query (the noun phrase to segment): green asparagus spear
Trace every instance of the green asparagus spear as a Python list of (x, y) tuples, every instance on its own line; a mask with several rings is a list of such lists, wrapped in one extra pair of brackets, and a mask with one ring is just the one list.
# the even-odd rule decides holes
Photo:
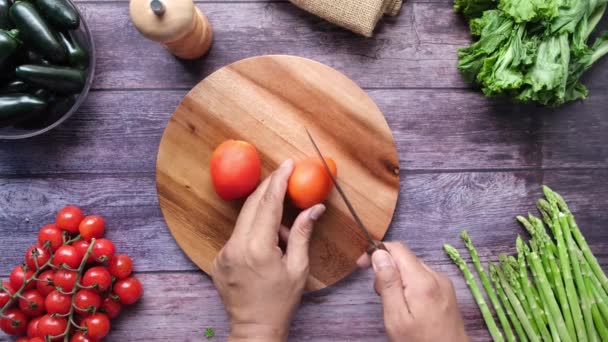
[[(608, 341), (608, 328), (605, 322), (608, 322), (608, 317), (603, 320), (600, 309), (601, 301), (602, 299), (598, 296), (595, 295), (595, 289), (591, 279), (593, 275), (589, 267), (585, 262), (584, 256), (580, 253), (582, 260), (581, 265), (583, 276), (585, 283), (588, 294), (589, 292), (591, 303), (591, 310), (596, 330), (599, 336), (602, 341)], [(604, 309), (608, 311), (608, 307)]]
[(517, 261), (512, 257), (510, 257), (502, 253), (499, 257), (501, 268), (513, 292), (517, 297), (527, 317), (535, 331), (538, 335), (539, 330), (533, 317), (533, 312), (522, 289), (519, 277), (519, 273), (517, 271)]
[(544, 199), (540, 199), (537, 203), (537, 207), (540, 213), (543, 218), (543, 220), (551, 230), (554, 234), (554, 228), (553, 221), (551, 215), (551, 207), (549, 203)]
[(501, 267), (498, 266), (493, 268), (508, 298), (528, 337), (532, 342), (536, 341), (540, 341), (540, 338), (536, 332), (532, 324), (528, 318), (520, 302), (515, 294), (502, 270)]
[(516, 332), (520, 341), (523, 342), (527, 342), (528, 340), (527, 336), (517, 315), (506, 294), (500, 282), (496, 268), (491, 262), (489, 265), (490, 277), (496, 289), (497, 294), (505, 308), (505, 309)]
[(515, 341), (515, 337), (508, 320), (504, 312), (495, 292), (481, 263), (474, 245), (466, 230), (461, 232), (461, 236), (471, 256), (473, 262), (483, 286), (494, 308), (503, 329), (507, 342)]
[(503, 335), (498, 328), (495, 322), (491, 312), (481, 292), (473, 275), (457, 250), (453, 247), (445, 243), (444, 249), (448, 255), (459, 268), (463, 274), (468, 285), (480, 309), (487, 326), (494, 341), (504, 341)]
[(544, 188), (545, 192), (551, 194), (561, 209), (566, 215), (574, 237), (585, 258), (588, 262), (594, 274), (598, 278), (604, 289), (604, 291), (608, 293), (608, 278), (602, 269), (597, 260), (591, 251), (575, 220), (564, 199), (557, 193), (545, 186)]
[(543, 307), (538, 305), (532, 291), (525, 260), (524, 243), (520, 235), (518, 236), (516, 242), (517, 249), (518, 253), (517, 266), (519, 274), (519, 278), (524, 295), (532, 313), (533, 321), (537, 327), (541, 337), (542, 337), (543, 341), (552, 341), (551, 335), (542, 317), (543, 313)]
[[(601, 288), (598, 289), (593, 282), (593, 274), (591, 271), (589, 266), (584, 261), (582, 264), (583, 273), (586, 283), (589, 292), (594, 301), (596, 308), (600, 314), (603, 318), (602, 322), (608, 322), (608, 303), (600, 296), (599, 291), (601, 291)], [(608, 339), (604, 339), (602, 335), (602, 341), (608, 341)], [(596, 327), (598, 327), (598, 333), (600, 328), (596, 322)], [(596, 319), (594, 316), (594, 322)]]
[(574, 341), (570, 336), (561, 312), (550, 286), (548, 285), (548, 281), (545, 273), (542, 267), (538, 254), (534, 251), (530, 251), (529, 249), (525, 249), (527, 261), (535, 275), (535, 280), (537, 285), (543, 302), (548, 309), (549, 314), (548, 316), (548, 320), (552, 321), (559, 333), (560, 339), (563, 341)]

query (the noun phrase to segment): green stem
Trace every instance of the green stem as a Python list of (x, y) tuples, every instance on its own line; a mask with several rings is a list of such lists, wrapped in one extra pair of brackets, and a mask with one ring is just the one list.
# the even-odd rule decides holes
[(0, 311), (0, 317), (4, 317), (5, 312), (10, 308), (11, 308), (13, 304), (17, 299), (22, 298), (22, 295), (26, 288), (30, 283), (38, 278), (39, 274), (43, 272), (53, 261), (54, 255), (51, 255), (50, 259), (44, 264), (36, 270), (30, 278), (25, 280), (22, 286), (13, 294), (9, 300)]
[[(493, 268), (509, 300), (527, 335), (532, 342), (540, 341), (540, 339), (534, 328), (532, 324), (528, 318), (520, 302), (510, 286), (501, 268), (497, 266)], [(492, 267), (491, 270), (492, 273)]]
[(491, 312), (480, 290), (474, 277), (463, 259), (455, 248), (445, 243), (444, 248), (448, 255), (459, 268), (463, 274), (468, 285), (480, 309), (485, 322), (494, 341), (504, 341), (503, 335), (498, 328), (495, 322)]
[(583, 276), (585, 283), (586, 289), (590, 297), (591, 303), (591, 311), (596, 330), (599, 336), (602, 341), (608, 341), (608, 328), (605, 322), (608, 322), (608, 308), (604, 304), (605, 314), (605, 319), (602, 318), (601, 309), (602, 304), (602, 300), (597, 293), (595, 288), (591, 279), (593, 276), (589, 267), (584, 261), (585, 261), (581, 254), (580, 256), (582, 259), (581, 265)]
[(527, 342), (528, 339), (519, 319), (518, 318), (510, 302), (509, 301), (497, 275), (494, 265), (490, 264), (489, 266), (491, 279), (496, 289), (497, 294), (505, 308), (505, 310), (521, 342)]
[(484, 288), (494, 308), (503, 329), (507, 341), (511, 342), (516, 340), (508, 320), (486, 273), (480, 261), (478, 254), (472, 241), (466, 230), (461, 232), (461, 236), (470, 254), (476, 270)]
[(539, 334), (540, 332), (535, 320), (534, 313), (523, 291), (519, 276), (517, 269), (518, 268), (517, 261), (513, 257), (509, 257), (503, 254), (502, 253), (499, 257), (502, 272), (509, 284), (512, 291), (515, 295), (520, 303), (527, 318), (535, 332)]

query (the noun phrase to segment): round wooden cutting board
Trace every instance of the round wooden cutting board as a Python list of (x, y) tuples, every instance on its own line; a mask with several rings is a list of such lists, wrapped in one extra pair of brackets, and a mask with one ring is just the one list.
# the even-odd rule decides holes
[[(338, 181), (375, 238), (381, 240), (390, 226), (399, 191), (399, 170), (397, 153), (391, 132), (380, 110), (367, 94), (348, 78), (332, 68), (307, 59), (290, 56), (263, 56), (243, 60), (222, 68), (202, 81), (187, 94), (169, 121), (161, 141), (157, 162), (157, 188), (160, 205), (170, 231), (186, 254), (205, 272), (210, 272), (213, 259), (231, 235), (242, 202), (225, 202), (216, 195), (211, 180), (209, 162), (213, 150), (226, 139), (239, 139), (256, 145), (262, 159), (263, 177), (267, 176), (288, 158), (297, 160), (316, 155), (304, 127), (309, 129), (325, 155), (332, 157), (338, 165)], [(311, 274), (307, 286), (307, 290), (318, 290), (335, 283), (355, 271), (357, 258), (367, 249), (367, 241), (335, 189), (326, 203), (328, 210), (316, 226), (311, 247)], [(298, 212), (286, 200), (284, 223), (289, 227)]]

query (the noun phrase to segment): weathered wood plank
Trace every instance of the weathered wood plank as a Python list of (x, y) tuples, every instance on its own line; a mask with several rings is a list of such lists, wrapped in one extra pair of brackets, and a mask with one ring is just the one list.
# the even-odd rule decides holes
[[(471, 42), (464, 20), (458, 15), (453, 13), (451, 3), (408, 3), (400, 16), (384, 20), (373, 39), (367, 39), (338, 28), (297, 8), (289, 3), (260, 2), (244, 3), (201, 3), (200, 8), (207, 13), (215, 29), (215, 44), (208, 56), (199, 61), (187, 62), (179, 61), (172, 57), (157, 44), (146, 40), (137, 33), (130, 21), (126, 2), (84, 3), (80, 5), (94, 33), (96, 46), (98, 70), (94, 87), (106, 89), (117, 88), (190, 88), (200, 79), (224, 65), (251, 56), (266, 54), (291, 54), (312, 58), (343, 71), (363, 87), (392, 87), (459, 88), (468, 87), (462, 80), (456, 68), (456, 49)], [(606, 85), (606, 61), (601, 61), (590, 77), (589, 84), (596, 87)]]
[[(458, 245), (460, 229), (468, 229), (479, 246), (482, 259), (504, 252), (513, 252), (516, 234), (526, 234), (514, 220), (514, 216), (535, 211), (534, 203), (541, 195), (540, 184), (544, 182), (562, 192), (573, 208), (577, 218), (593, 249), (604, 264), (608, 266), (608, 231), (602, 229), (608, 222), (608, 213), (603, 208), (608, 191), (608, 170), (545, 172), (544, 179), (540, 173), (529, 172), (475, 173), (405, 173), (402, 178), (400, 201), (387, 239), (405, 241), (429, 263), (440, 264), (448, 263), (441, 249), (442, 243), (451, 242)], [(136, 174), (115, 176), (89, 175), (54, 175), (42, 178), (24, 178), (20, 177), (0, 178), (0, 231), (4, 237), (0, 242), (3, 262), (0, 266), (0, 274), (7, 274), (14, 265), (21, 262), (25, 249), (35, 242), (36, 231), (44, 224), (53, 220), (54, 214), (60, 207), (69, 203), (79, 204), (86, 212), (105, 216), (108, 226), (107, 236), (116, 241), (119, 250), (134, 256), (137, 268), (142, 271), (180, 271), (196, 269), (178, 248), (166, 227), (157, 204), (153, 174)]]

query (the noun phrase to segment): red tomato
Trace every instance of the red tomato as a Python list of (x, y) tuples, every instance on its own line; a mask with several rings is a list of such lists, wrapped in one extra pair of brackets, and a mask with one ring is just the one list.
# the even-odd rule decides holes
[(89, 241), (93, 238), (99, 239), (104, 235), (105, 227), (105, 220), (100, 216), (95, 215), (91, 216), (88, 216), (83, 219), (79, 226), (79, 231), (82, 238)]
[(71, 337), (70, 342), (97, 342), (97, 340), (92, 338), (81, 331), (78, 331)]
[[(10, 283), (13, 289), (17, 291), (22, 287), (25, 281), (31, 279), (35, 273), (31, 270), (28, 269), (27, 272), (22, 265), (17, 265), (13, 270), (10, 275)], [(36, 285), (34, 281), (33, 281), (28, 284), (28, 286), (24, 289), (29, 290), (33, 289)]]
[(55, 253), (53, 261), (53, 265), (58, 266), (64, 264), (70, 268), (75, 269), (79, 267), (83, 257), (75, 247), (70, 245), (64, 245), (59, 248)]
[(57, 288), (61, 288), (65, 292), (71, 292), (74, 288), (78, 274), (76, 272), (63, 269), (59, 269), (55, 274), (53, 278), (54, 283)]
[[(77, 250), (80, 255), (84, 256), (86, 253), (90, 245), (90, 242), (85, 240), (79, 240), (75, 242), (71, 245)], [(86, 263), (89, 264), (95, 261), (93, 257), (90, 254), (87, 258), (87, 259)]]
[(26, 331), (28, 323), (28, 319), (26, 315), (22, 311), (18, 309), (11, 309), (6, 311), (3, 318), (0, 321), (0, 329), (6, 333), (6, 334), (15, 336), (24, 334)]
[(118, 296), (121, 303), (127, 305), (133, 304), (138, 301), (141, 297), (143, 293), (143, 289), (141, 283), (136, 278), (132, 277), (126, 279), (120, 280), (115, 283), (113, 289), (114, 293)]
[(101, 339), (105, 337), (108, 333), (110, 329), (110, 321), (108, 317), (104, 314), (100, 313), (96, 313), (89, 316), (83, 319), (82, 325), (87, 328), (87, 336), (94, 339)]
[[(320, 158), (316, 157), (311, 157), (297, 163), (288, 183), (288, 192), (291, 199), (295, 206), (301, 209), (306, 209), (320, 203), (324, 202), (327, 198), (333, 187), (332, 181)], [(333, 175), (337, 177), (337, 170), (335, 162), (330, 158), (326, 158), (326, 161), (331, 170)]]
[(111, 297), (106, 297), (103, 301), (101, 308), (102, 311), (107, 314), (110, 319), (114, 319), (115, 318), (120, 314), (122, 307), (121, 303), (118, 300)]
[(84, 314), (96, 311), (98, 309), (101, 307), (102, 301), (100, 295), (95, 291), (87, 289), (81, 289), (76, 293), (75, 298), (75, 306), (78, 313)]
[(24, 292), (19, 300), (19, 307), (23, 313), (30, 317), (34, 317), (42, 315), (45, 311), (45, 307), (44, 303), (45, 299), (39, 291), (34, 289)]
[(19, 338), (14, 342), (28, 342), (31, 340), (26, 337), (21, 337)]
[(45, 342), (43, 338), (39, 337), (35, 337), (31, 339), (27, 342)]
[(95, 286), (99, 292), (103, 292), (110, 288), (112, 284), (112, 277), (110, 273), (106, 267), (100, 266), (95, 266), (86, 271), (83, 277), (81, 282), (82, 286), (86, 287)]
[(31, 320), (30, 321), (27, 327), (27, 337), (30, 338), (39, 337), (38, 332), (38, 324), (40, 320), (40, 317), (36, 317)]
[[(67, 328), (68, 323), (66, 319), (62, 317), (54, 317), (48, 314), (41, 317), (38, 326), (38, 332), (40, 336), (44, 338), (52, 336), (57, 336), (63, 334)], [(55, 341), (62, 341), (63, 337), (52, 339)]]
[(118, 279), (123, 279), (128, 277), (132, 273), (133, 265), (132, 259), (127, 255), (115, 255), (110, 261), (108, 266), (110, 273)]
[(49, 250), (38, 245), (34, 245), (29, 247), (25, 255), (25, 260), (28, 268), (34, 271), (43, 266), (50, 258), (51, 254)]
[(16, 292), (10, 284), (10, 282), (3, 282), (2, 285), (2, 290), (0, 290), (0, 309), (4, 307), (10, 300), (11, 296)]
[(92, 248), (92, 255), (95, 260), (99, 262), (104, 262), (108, 261), (112, 259), (115, 253), (115, 247), (111, 240), (101, 238), (103, 239), (96, 240)]
[(261, 170), (261, 162), (257, 151), (255, 147), (247, 142), (235, 140), (227, 140), (218, 146), (213, 153), (210, 161), (212, 179), (215, 190), (219, 197), (225, 200), (233, 200), (249, 196), (255, 189), (260, 182)]
[(67, 314), (70, 310), (72, 302), (72, 298), (71, 295), (64, 294), (57, 291), (53, 291), (45, 298), (44, 304), (48, 314), (58, 314), (62, 315)]
[(55, 288), (53, 280), (55, 273), (53, 270), (47, 270), (43, 272), (38, 276), (39, 281), (38, 279), (36, 286), (37, 286), (37, 290), (45, 297), (50, 293), (55, 290)]
[(68, 205), (59, 211), (56, 217), (56, 225), (61, 229), (69, 232), (70, 233), (78, 233), (79, 227), (80, 222), (84, 219), (84, 215), (81, 210), (77, 207), (72, 205)]
[(38, 235), (38, 242), (40, 246), (44, 246), (47, 242), (53, 251), (57, 250), (59, 247), (63, 245), (63, 231), (54, 224), (50, 224), (41, 228)]

